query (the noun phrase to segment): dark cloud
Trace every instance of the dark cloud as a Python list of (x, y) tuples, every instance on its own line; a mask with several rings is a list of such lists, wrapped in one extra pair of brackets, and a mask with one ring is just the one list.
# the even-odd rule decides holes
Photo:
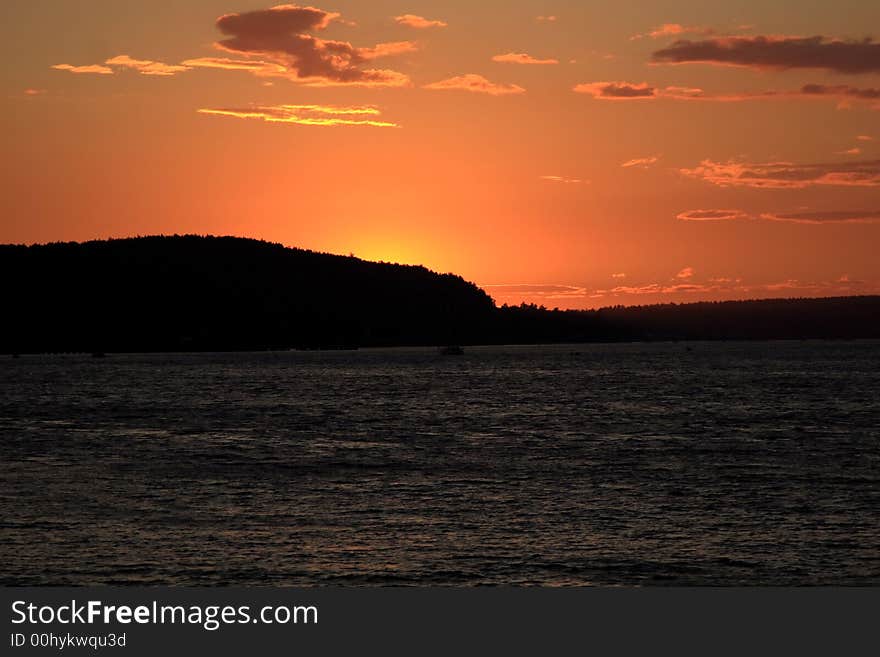
[(578, 93), (582, 93), (591, 95), (596, 98), (609, 99), (640, 99), (653, 98), (657, 97), (657, 89), (644, 83), (639, 84), (626, 82), (595, 82), (580, 84), (574, 87), (574, 91)]
[(880, 88), (858, 88), (845, 85), (836, 85), (806, 84), (801, 89), (801, 94), (808, 95), (846, 97), (862, 100), (880, 100)]
[(851, 223), (880, 223), (880, 211), (821, 211), (811, 212), (780, 213), (767, 213), (760, 215), (764, 219), (785, 222), (807, 224), (828, 224)]
[(398, 72), (363, 68), (369, 61), (379, 57), (414, 50), (411, 43), (405, 48), (400, 44), (380, 44), (372, 48), (358, 48), (347, 42), (321, 39), (309, 33), (322, 30), (340, 18), (338, 14), (311, 7), (303, 7), (292, 5), (280, 5), (269, 9), (223, 15), (217, 21), (217, 28), (228, 37), (215, 44), (222, 50), (247, 56), (255, 56), (284, 66), (289, 72), (289, 77), (315, 83), (322, 81), (332, 84), (355, 84), (371, 86), (398, 86), (410, 83), (406, 76)]
[(693, 169), (680, 169), (683, 175), (703, 180), (721, 187), (746, 187), (776, 189), (799, 189), (816, 186), (880, 187), (880, 160), (819, 164), (798, 164), (787, 162), (764, 163), (720, 162), (705, 160)]
[(845, 73), (880, 73), (880, 44), (870, 39), (859, 41), (842, 41), (820, 36), (808, 37), (744, 36), (712, 38), (703, 40), (679, 40), (668, 47), (655, 52), (651, 58), (655, 63), (672, 64), (699, 63), (714, 65), (744, 66), (761, 69), (788, 69), (795, 68), (822, 69)]
[(762, 91), (709, 93), (700, 88), (679, 86), (660, 87), (646, 83), (636, 83), (617, 81), (582, 83), (574, 87), (575, 92), (590, 95), (597, 99), (606, 100), (665, 100), (730, 103), (735, 102), (808, 98), (835, 98), (842, 101), (874, 101), (880, 99), (880, 89), (872, 88), (861, 88), (845, 85), (832, 85), (808, 84), (796, 90), (779, 90), (771, 89)]

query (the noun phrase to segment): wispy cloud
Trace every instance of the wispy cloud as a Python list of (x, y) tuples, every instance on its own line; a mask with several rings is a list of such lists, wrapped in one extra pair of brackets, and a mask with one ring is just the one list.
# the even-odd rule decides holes
[(526, 65), (554, 65), (559, 63), (557, 59), (539, 59), (525, 53), (517, 53), (511, 52), (509, 53), (496, 55), (492, 57), (492, 61), (500, 63), (506, 63)]
[(428, 19), (424, 17), (412, 14), (404, 14), (394, 18), (395, 22), (401, 25), (417, 29), (442, 28), (449, 26), (447, 22), (440, 20), (436, 20)]
[(676, 274), (675, 278), (680, 279), (689, 279), (693, 277), (695, 273), (694, 269), (691, 267), (685, 267)]
[(102, 65), (85, 65), (79, 66), (67, 64), (59, 64), (51, 66), (51, 68), (59, 70), (68, 71), (75, 74), (88, 74), (111, 75), (115, 72), (110, 67)]
[(880, 223), (880, 210), (840, 210), (781, 212), (765, 212), (758, 215), (752, 215), (740, 210), (692, 210), (678, 214), (677, 219), (684, 221), (705, 221), (761, 220), (799, 224), (815, 225), (828, 224), (855, 224)]
[(880, 286), (864, 281), (852, 280), (846, 274), (832, 280), (806, 281), (792, 278), (780, 281), (764, 283), (752, 283), (744, 282), (742, 277), (713, 277), (704, 282), (692, 282), (668, 284), (662, 283), (647, 283), (639, 285), (619, 286), (609, 289), (599, 289), (588, 292), (588, 298), (593, 299), (605, 298), (622, 300), (628, 297), (666, 297), (682, 295), (700, 295), (704, 297), (739, 298), (752, 298), (756, 296), (777, 295), (819, 296), (823, 295), (860, 294), (876, 292)]
[[(714, 276), (704, 281), (694, 280), (693, 271), (691, 276), (676, 278), (671, 282), (648, 282), (597, 289), (571, 284), (499, 284), (482, 286), (496, 301), (517, 304), (524, 300), (550, 306), (557, 304), (572, 307), (581, 307), (585, 304), (606, 303), (644, 303), (653, 299), (663, 302), (682, 297), (695, 297), (723, 299), (769, 296), (827, 296), (845, 294), (862, 294), (875, 293), (880, 289), (880, 285), (866, 281), (852, 279), (846, 274), (827, 280), (801, 280), (793, 278), (768, 282), (747, 282), (740, 276)], [(625, 274), (615, 274), (611, 277), (617, 279), (624, 278)]]
[(808, 84), (801, 87), (800, 94), (807, 96), (830, 96), (840, 98), (845, 98), (863, 100), (880, 100), (880, 89), (876, 88), (860, 88), (847, 85), (832, 85)]
[(768, 90), (753, 92), (711, 93), (697, 87), (671, 86), (661, 87), (644, 82), (640, 83), (621, 81), (605, 81), (577, 84), (573, 90), (577, 93), (586, 94), (601, 100), (662, 100), (712, 102), (737, 102), (767, 100), (813, 99), (830, 98), (842, 101), (875, 101), (880, 99), (880, 89), (870, 88), (860, 88), (847, 85), (830, 85), (808, 84), (796, 90)]
[(143, 75), (168, 77), (189, 70), (189, 66), (182, 64), (167, 64), (162, 62), (150, 60), (139, 60), (123, 54), (108, 59), (102, 64), (98, 64), (83, 66), (72, 66), (68, 64), (53, 65), (52, 68), (79, 74), (89, 74), (112, 75), (116, 70), (123, 69), (133, 70)]
[(31, 97), (38, 96), (47, 94), (49, 92), (45, 89), (28, 88), (23, 91), (23, 95)]
[(747, 187), (773, 189), (799, 189), (816, 186), (880, 187), (880, 160), (822, 164), (798, 164), (787, 162), (764, 163), (722, 162), (705, 160), (693, 169), (679, 169), (683, 175), (702, 180), (720, 187)]
[(652, 54), (652, 62), (660, 64), (703, 64), (727, 66), (740, 66), (761, 69), (821, 69), (843, 73), (880, 73), (880, 45), (869, 39), (857, 41), (847, 41), (820, 36), (807, 37), (789, 36), (737, 36), (714, 38), (696, 41), (681, 40)]
[(647, 168), (659, 161), (659, 156), (651, 156), (647, 157), (637, 158), (626, 161), (620, 165), (625, 168), (631, 168), (636, 167), (643, 168)]
[(202, 58), (188, 59), (180, 64), (191, 68), (203, 68), (229, 70), (239, 70), (248, 71), (254, 73), (263, 73), (269, 75), (285, 74), (286, 68), (277, 64), (255, 60), (245, 60), (217, 57), (203, 57)]
[(687, 26), (677, 23), (666, 23), (647, 31), (649, 32), (634, 35), (629, 39), (633, 40), (637, 40), (645, 38), (657, 39), (686, 34), (694, 34), (708, 36), (715, 34), (716, 32), (713, 28), (702, 26)]
[(765, 213), (761, 215), (761, 219), (802, 224), (827, 224), (856, 223), (860, 224), (871, 223), (880, 223), (880, 210), (875, 211), (828, 211), (781, 213)]
[(541, 175), (539, 179), (551, 182), (570, 184), (580, 184), (584, 182), (582, 179), (553, 175)]
[(513, 84), (494, 83), (482, 76), (477, 74), (465, 74), (429, 84), (423, 86), (425, 89), (436, 90), (460, 90), (497, 96), (522, 94), (526, 91), (523, 87)]
[(419, 48), (415, 42), (409, 41), (398, 41), (396, 42), (387, 42), (378, 44), (374, 47), (361, 49), (362, 56), (369, 60), (385, 57), (394, 56), (416, 52)]
[(557, 284), (490, 284), (481, 286), (496, 302), (517, 304), (527, 299), (531, 302), (554, 305), (561, 302), (585, 299), (588, 294), (587, 288), (575, 285)]
[(378, 117), (381, 113), (375, 106), (289, 105), (275, 105), (273, 106), (256, 106), (244, 108), (207, 108), (197, 110), (202, 114), (232, 117), (243, 119), (256, 119), (271, 123), (323, 127), (356, 126), (379, 127), (398, 127), (397, 124), (372, 118), (361, 117)]
[(584, 292), (585, 288), (580, 286), (576, 286), (559, 284), (531, 284), (525, 283), (503, 284), (490, 284), (482, 285), (483, 288), (493, 289), (506, 292), (544, 293), (545, 294), (567, 294)]
[(577, 93), (587, 94), (596, 98), (614, 100), (652, 99), (656, 97), (656, 88), (644, 83), (633, 83), (618, 81), (600, 81), (602, 82), (583, 83), (576, 85), (573, 90)]
[(132, 69), (143, 75), (166, 76), (171, 76), (189, 70), (189, 67), (182, 65), (173, 65), (151, 60), (141, 60), (135, 59), (127, 55), (120, 55), (104, 61), (108, 66)]
[(601, 82), (580, 83), (573, 88), (574, 92), (588, 95), (601, 100), (617, 100), (621, 101), (669, 99), (678, 100), (719, 100), (723, 98), (710, 96), (701, 88), (678, 86), (657, 87), (644, 82), (640, 83), (621, 81), (599, 81)]
[(596, 290), (592, 296), (597, 297), (609, 296), (613, 297), (628, 296), (663, 295), (716, 291), (717, 287), (703, 284), (687, 283), (670, 284), (656, 283), (648, 283), (648, 284), (628, 286), (618, 286), (609, 290), (605, 289)]
[(683, 212), (677, 215), (677, 219), (684, 221), (725, 221), (751, 218), (748, 214), (740, 210), (720, 209), (697, 209)]
[(554, 15), (540, 15), (536, 17), (536, 21), (540, 22), (549, 23), (557, 22), (558, 17)]

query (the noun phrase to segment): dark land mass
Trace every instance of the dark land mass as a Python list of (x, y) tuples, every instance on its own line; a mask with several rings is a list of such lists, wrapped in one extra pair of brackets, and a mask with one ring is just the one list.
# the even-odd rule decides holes
[(318, 253), (255, 240), (228, 237), (162, 236), (114, 240), (40, 245), (0, 245), (0, 275), (4, 283), (0, 350), (4, 353), (60, 352), (118, 352), (340, 348), (379, 346), (535, 343), (646, 340), (880, 338), (880, 296), (741, 301), (606, 308), (588, 311), (558, 311), (530, 305), (497, 308), (485, 291), (453, 274), (437, 274), (423, 267), (370, 262), (356, 258)]

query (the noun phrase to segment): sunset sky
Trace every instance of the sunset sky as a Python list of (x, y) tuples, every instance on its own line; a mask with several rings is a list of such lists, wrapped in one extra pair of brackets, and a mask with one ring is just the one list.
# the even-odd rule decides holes
[(521, 1), (320, 0), (313, 6), (238, 0), (2, 0), (3, 130), (0, 242), (28, 243), (176, 233), (223, 234), (254, 237), (298, 247), (452, 271), (482, 286), (499, 304), (527, 301), (562, 308), (747, 298), (880, 293), (880, 41), (880, 1), (707, 0)]

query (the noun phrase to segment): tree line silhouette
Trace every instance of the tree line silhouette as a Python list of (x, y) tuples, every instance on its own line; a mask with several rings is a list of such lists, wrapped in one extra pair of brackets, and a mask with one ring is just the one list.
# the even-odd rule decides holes
[(363, 346), (428, 345), (698, 339), (880, 338), (880, 297), (774, 300), (608, 308), (588, 311), (558, 311), (530, 305), (498, 308), (484, 291), (454, 274), (437, 274), (423, 267), (370, 262), (350, 256), (329, 255), (251, 239), (185, 235), (39, 245), (0, 245), (0, 274), (4, 283), (4, 319), (0, 327), (0, 350), (4, 353), (286, 349), (291, 348), (352, 348)]

